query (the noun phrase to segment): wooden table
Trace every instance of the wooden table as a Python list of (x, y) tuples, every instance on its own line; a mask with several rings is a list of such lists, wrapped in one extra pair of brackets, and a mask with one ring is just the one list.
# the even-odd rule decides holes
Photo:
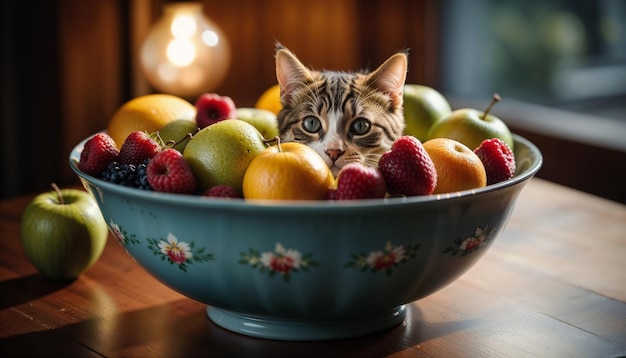
[(29, 356), (139, 356), (143, 357), (248, 356), (273, 356), (446, 357), (611, 357), (626, 356), (626, 206), (534, 178), (523, 191), (507, 227), (485, 256), (459, 280), (427, 298), (409, 305), (405, 323), (385, 332), (355, 339), (320, 342), (282, 342), (245, 337), (218, 327), (207, 318), (204, 305), (184, 297), (159, 283), (135, 263), (112, 238), (98, 263), (74, 282), (56, 282), (43, 278), (27, 260), (20, 242), (19, 231), (21, 214), (31, 196), (0, 202), (0, 356), (8, 353)]

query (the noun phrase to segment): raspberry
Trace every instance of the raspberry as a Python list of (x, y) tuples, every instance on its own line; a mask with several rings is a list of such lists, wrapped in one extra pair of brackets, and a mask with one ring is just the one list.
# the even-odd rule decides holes
[(384, 198), (386, 194), (386, 190), (385, 181), (380, 171), (374, 167), (369, 167), (363, 164), (357, 162), (353, 162), (342, 167), (338, 174), (337, 181), (337, 188), (334, 194), (335, 200), (369, 199), (378, 198)]
[(146, 160), (138, 165), (121, 163), (117, 161), (111, 162), (101, 174), (100, 179), (116, 184), (132, 187), (145, 190), (152, 190), (152, 188), (148, 182), (147, 179), (146, 167), (150, 160)]
[(433, 193), (437, 184), (437, 173), (433, 162), (421, 143), (416, 137), (405, 135), (396, 140), (389, 151), (385, 152), (379, 160), (378, 166), (384, 178), (389, 194), (394, 195), (414, 196), (419, 195), (428, 195)]
[(161, 151), (155, 155), (147, 166), (147, 180), (155, 191), (164, 192), (186, 194), (192, 194), (196, 188), (196, 181), (191, 169), (180, 152), (172, 148), (168, 148)]
[(80, 159), (78, 163), (78, 168), (85, 173), (89, 175), (96, 176), (106, 169), (107, 165), (111, 162), (117, 160), (119, 153), (113, 139), (107, 133), (97, 133), (86, 142), (80, 156)]
[(135, 131), (128, 135), (121, 147), (119, 153), (119, 161), (126, 164), (133, 164), (137, 165), (147, 159), (150, 159), (156, 155), (161, 149), (161, 147), (157, 141), (151, 138), (149, 134), (143, 131)]
[(235, 198), (242, 198), (242, 195), (229, 185), (217, 185), (210, 188), (206, 190), (202, 193), (202, 196), (209, 197)]
[(474, 151), (478, 156), (482, 162), (485, 168), (487, 179), (487, 185), (493, 184), (510, 179), (515, 175), (516, 167), (515, 157), (511, 149), (505, 142), (498, 138), (491, 138), (483, 141)]
[(200, 129), (225, 119), (237, 118), (236, 106), (233, 100), (227, 96), (221, 96), (215, 93), (206, 93), (199, 96), (195, 103), (196, 109), (196, 123)]

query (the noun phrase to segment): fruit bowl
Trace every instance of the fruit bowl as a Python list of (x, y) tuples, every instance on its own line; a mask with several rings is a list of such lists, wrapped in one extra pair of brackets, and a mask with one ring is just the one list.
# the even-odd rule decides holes
[(355, 337), (391, 328), (403, 321), (407, 304), (427, 296), (451, 283), (477, 262), (504, 229), (522, 189), (541, 167), (542, 157), (537, 147), (523, 137), (515, 136), (516, 175), (512, 179), (479, 189), (439, 195), (338, 202), (334, 201), (315, 201), (256, 203), (238, 199), (223, 199), (152, 192), (112, 184), (82, 173), (76, 165), (86, 139), (72, 150), (69, 161), (87, 191), (93, 195), (113, 235), (135, 261), (162, 283), (190, 298), (206, 304), (208, 317), (219, 326), (245, 335), (280, 340), (322, 340)]

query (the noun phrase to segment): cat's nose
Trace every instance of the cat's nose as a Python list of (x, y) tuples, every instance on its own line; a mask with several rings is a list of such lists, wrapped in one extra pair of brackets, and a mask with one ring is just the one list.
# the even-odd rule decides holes
[(325, 153), (329, 156), (333, 163), (334, 162), (340, 157), (340, 156), (344, 154), (345, 151), (337, 149), (330, 149), (325, 151)]

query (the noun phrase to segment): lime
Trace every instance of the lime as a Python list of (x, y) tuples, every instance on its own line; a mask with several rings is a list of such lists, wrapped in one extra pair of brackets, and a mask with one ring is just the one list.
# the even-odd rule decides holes
[(266, 148), (262, 135), (255, 127), (244, 121), (236, 119), (227, 119), (203, 128), (191, 138), (185, 147), (183, 155), (195, 175), (199, 188), (203, 191), (217, 185), (228, 185), (241, 192), (243, 179), (246, 170), (251, 161)]

